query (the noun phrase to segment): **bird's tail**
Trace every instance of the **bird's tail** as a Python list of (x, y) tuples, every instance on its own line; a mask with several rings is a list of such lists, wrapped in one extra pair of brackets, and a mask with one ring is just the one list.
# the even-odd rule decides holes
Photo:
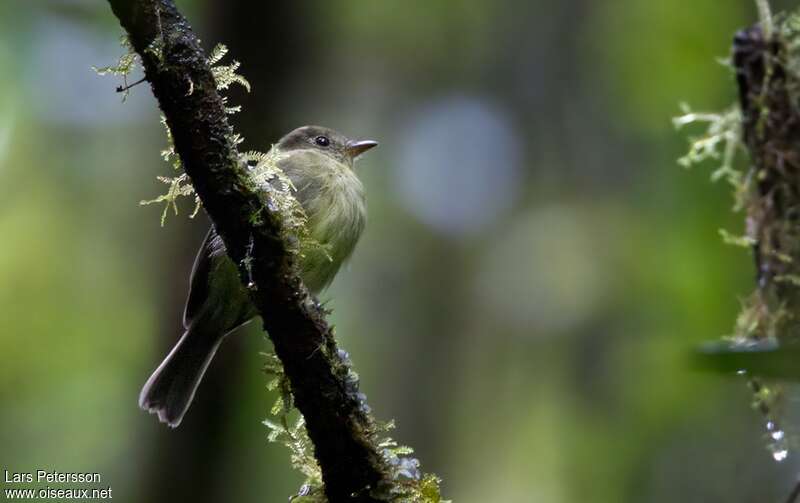
[(209, 364), (225, 335), (210, 335), (194, 329), (194, 323), (187, 330), (172, 350), (147, 381), (140, 392), (139, 405), (142, 409), (157, 414), (160, 421), (174, 428), (178, 426), (191, 403), (196, 391)]

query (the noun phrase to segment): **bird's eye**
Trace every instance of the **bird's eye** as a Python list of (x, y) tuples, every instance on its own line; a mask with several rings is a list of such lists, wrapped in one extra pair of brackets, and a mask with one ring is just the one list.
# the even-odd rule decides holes
[(314, 141), (318, 146), (325, 147), (329, 146), (330, 142), (329, 138), (325, 136), (317, 136), (314, 140)]

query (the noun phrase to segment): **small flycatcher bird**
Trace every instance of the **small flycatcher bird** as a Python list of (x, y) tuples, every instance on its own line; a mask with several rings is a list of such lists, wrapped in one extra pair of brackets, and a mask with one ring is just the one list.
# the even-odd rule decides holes
[[(295, 196), (305, 212), (310, 236), (320, 246), (301, 254), (298, 267), (302, 280), (312, 293), (317, 294), (330, 284), (343, 262), (351, 255), (365, 225), (366, 211), (363, 185), (354, 172), (354, 162), (359, 155), (376, 146), (377, 142), (369, 140), (354, 141), (330, 129), (317, 126), (304, 126), (286, 134), (274, 147), (278, 166), (292, 182)], [(257, 313), (240, 281), (237, 268), (227, 255), (223, 243), (212, 226), (198, 252), (190, 278), (190, 286), (183, 319), (185, 333), (147, 381), (140, 393), (139, 404), (141, 408), (158, 415), (160, 421), (174, 428), (180, 424), (215, 353), (226, 335), (255, 317)]]

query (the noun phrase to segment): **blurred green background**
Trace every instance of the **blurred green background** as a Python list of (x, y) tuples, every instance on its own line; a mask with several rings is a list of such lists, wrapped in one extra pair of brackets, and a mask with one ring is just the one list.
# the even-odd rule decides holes
[[(751, 397), (742, 379), (693, 372), (686, 356), (697, 343), (730, 332), (741, 298), (752, 289), (752, 262), (744, 251), (722, 244), (717, 229), (741, 230), (726, 186), (709, 183), (709, 170), (684, 171), (674, 162), (686, 149), (685, 134), (675, 132), (670, 121), (684, 100), (701, 109), (721, 109), (736, 97), (731, 74), (715, 60), (727, 55), (734, 31), (756, 20), (752, 2), (708, 0), (412, 1), (270, 2), (179, 0), (207, 48), (224, 41), (254, 87), (250, 94), (232, 90), (231, 100), (245, 109), (233, 119), (248, 149), (263, 149), (295, 126), (315, 122), (382, 143), (358, 164), (369, 198), (370, 222), (350, 264), (326, 293), (341, 344), (350, 352), (377, 417), (397, 420), (396, 438), (414, 447), (426, 470), (442, 475), (444, 494), (458, 502), (783, 502), (800, 467), (797, 452), (775, 464), (765, 447), (763, 418), (748, 407)], [(190, 266), (208, 223), (203, 215), (189, 221), (190, 202), (160, 229), (159, 208), (137, 206), (164, 190), (154, 176), (170, 172), (158, 155), (166, 142), (148, 86), (135, 87), (125, 104), (113, 90), (119, 82), (89, 69), (117, 61), (121, 30), (106, 3), (87, 0), (4, 0), (0, 10), (0, 470), (99, 471), (119, 502), (284, 502), (301, 484), (282, 445), (268, 444), (262, 421), (274, 399), (260, 370), (267, 343), (254, 324), (224, 344), (181, 428), (171, 432), (136, 407), (139, 388), (178, 335)]]

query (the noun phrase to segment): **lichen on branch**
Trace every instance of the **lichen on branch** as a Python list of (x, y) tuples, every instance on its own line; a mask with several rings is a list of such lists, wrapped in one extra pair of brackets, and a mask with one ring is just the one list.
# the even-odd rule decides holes
[[(173, 210), (175, 215), (179, 215), (178, 200), (184, 197), (193, 198), (195, 206), (189, 217), (194, 219), (202, 204), (184, 170), (179, 156), (175, 150), (173, 136), (165, 117), (162, 113), (160, 120), (166, 132), (167, 145), (161, 152), (162, 159), (176, 172), (175, 176), (158, 176), (157, 179), (168, 186), (167, 191), (152, 199), (139, 201), (141, 205), (162, 204), (161, 226), (164, 226), (169, 210)], [(250, 92), (251, 86), (244, 76), (237, 73), (240, 63), (235, 61), (228, 65), (221, 65), (221, 61), (228, 52), (228, 48), (220, 43), (213, 48), (207, 60), (216, 84), (217, 91), (221, 92), (229, 89), (231, 85), (238, 84)], [(121, 36), (121, 45), (126, 51), (118, 60), (117, 64), (104, 67), (93, 67), (94, 71), (100, 75), (111, 75), (123, 77), (124, 85), (117, 88), (123, 91), (123, 100), (127, 97), (131, 89), (127, 80), (130, 75), (137, 67), (141, 67), (141, 60), (134, 50), (126, 36)], [(222, 96), (226, 112), (232, 114), (242, 111), (240, 106), (227, 106), (227, 96)], [(234, 135), (232, 140), (238, 146), (244, 139), (239, 136)], [(188, 94), (193, 93), (193, 84), (190, 79)], [(287, 193), (276, 197), (293, 197)], [(248, 157), (253, 157), (258, 152), (250, 152)]]

